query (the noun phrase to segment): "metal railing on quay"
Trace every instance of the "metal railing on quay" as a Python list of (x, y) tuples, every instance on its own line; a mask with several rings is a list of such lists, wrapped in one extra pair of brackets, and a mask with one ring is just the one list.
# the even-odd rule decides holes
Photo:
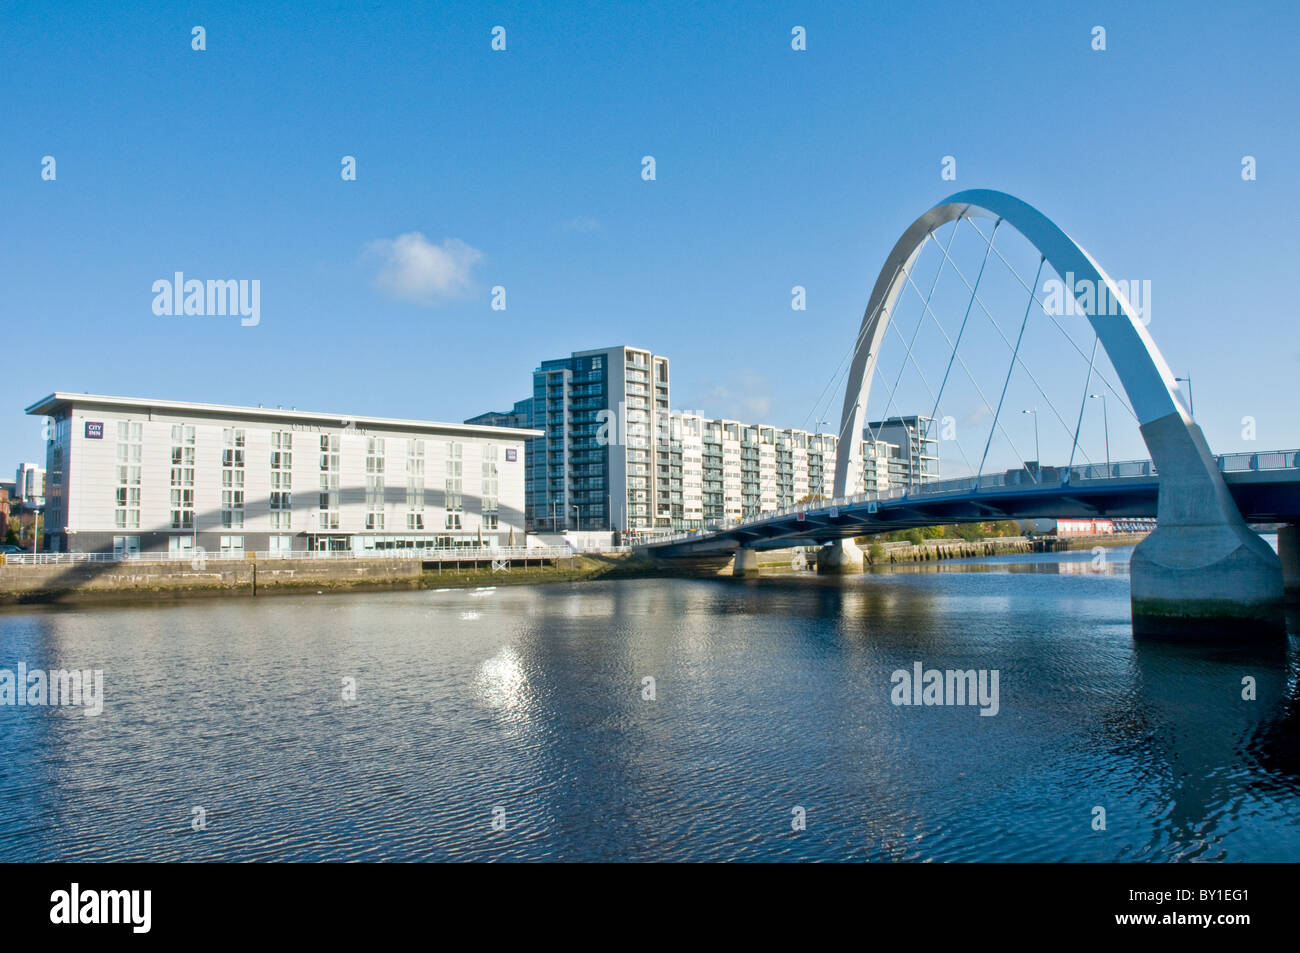
[(6, 554), (2, 558), (6, 565), (70, 565), (88, 563), (205, 563), (217, 562), (303, 560), (349, 560), (384, 559), (438, 561), (485, 561), (503, 559), (542, 559), (565, 558), (586, 553), (627, 552), (630, 546), (577, 549), (567, 546), (542, 546), (538, 547), (520, 547), (431, 549), (411, 548), (381, 550), (341, 551), (303, 550), (299, 551), (234, 551), (230, 552), (190, 551), (182, 553), (83, 553), (79, 552)]

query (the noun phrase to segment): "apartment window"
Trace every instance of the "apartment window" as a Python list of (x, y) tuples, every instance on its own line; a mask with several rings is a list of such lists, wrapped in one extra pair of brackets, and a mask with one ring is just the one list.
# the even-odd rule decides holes
[(445, 529), (462, 529), (463, 487), (462, 477), (463, 445), (454, 442), (447, 445), (447, 452), (445, 486), (445, 508), (446, 512)]
[(122, 559), (128, 559), (138, 555), (140, 551), (140, 536), (113, 536), (113, 553), (115, 558)]
[(423, 440), (410, 440), (408, 444), (408, 451), (406, 465), (406, 473), (407, 485), (406, 489), (407, 501), (406, 528), (410, 530), (425, 530), (423, 510), (425, 505), (425, 444)]
[(223, 528), (244, 528), (245, 481), (244, 458), (245, 433), (243, 429), (226, 428), (223, 432), (221, 515)]
[(320, 436), (320, 468), (319, 529), (323, 530), (338, 529), (340, 524), (339, 508), (340, 492), (340, 439), (338, 435), (324, 435)]
[(482, 450), (482, 483), (481, 492), (483, 529), (497, 529), (499, 524), (499, 489), (498, 448), (496, 444), (485, 444)]
[(194, 529), (195, 445), (195, 426), (178, 424), (170, 427), (171, 447), (169, 485), (169, 524), (171, 529)]
[(366, 518), (365, 529), (370, 530), (384, 530), (384, 497), (385, 493), (384, 464), (385, 441), (381, 438), (367, 438), (366, 473)]
[(220, 551), (223, 556), (243, 556), (245, 552), (244, 540), (244, 536), (228, 536), (224, 535), (220, 537)]
[(292, 431), (272, 431), (271, 436), (270, 477), (270, 523), (272, 529), (280, 530), (292, 528)]

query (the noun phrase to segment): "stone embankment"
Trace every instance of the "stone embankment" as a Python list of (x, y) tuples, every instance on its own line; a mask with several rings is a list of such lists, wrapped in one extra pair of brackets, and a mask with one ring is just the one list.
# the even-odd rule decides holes
[(621, 553), (548, 559), (516, 559), (497, 561), (474, 559), (431, 561), (414, 558), (305, 558), (178, 560), (137, 560), (32, 564), (0, 563), (0, 604), (85, 602), (92, 601), (142, 602), (190, 596), (259, 595), (286, 593), (416, 589), (579, 581), (607, 576), (638, 575), (638, 566)]
[(1007, 537), (970, 541), (945, 539), (927, 540), (918, 545), (906, 542), (883, 543), (875, 553), (869, 542), (860, 543), (871, 566), (983, 557), (1012, 554), (1053, 552), (1092, 548), (1097, 546), (1110, 547), (1137, 544), (1146, 534), (1115, 534), (1104, 536), (1070, 537)]

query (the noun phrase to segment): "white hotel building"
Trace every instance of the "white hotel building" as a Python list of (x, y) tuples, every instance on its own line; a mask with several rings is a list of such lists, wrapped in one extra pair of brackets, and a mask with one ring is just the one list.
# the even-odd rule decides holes
[(25, 412), (49, 418), (44, 548), (49, 551), (114, 553), (165, 552), (181, 555), (200, 549), (231, 554), (263, 550), (283, 554), (304, 550), (365, 551), (405, 548), (449, 548), (524, 545), (526, 441), (541, 434), (535, 430), (371, 417), (353, 417), (288, 410), (114, 397), (59, 392), (34, 403)]

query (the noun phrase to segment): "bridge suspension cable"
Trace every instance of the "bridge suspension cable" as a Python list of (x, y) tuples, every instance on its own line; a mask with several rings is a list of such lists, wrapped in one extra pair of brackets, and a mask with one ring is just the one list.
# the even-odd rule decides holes
[[(1016, 270), (996, 248), (992, 252), (997, 255), (1013, 276), (1032, 295), (1042, 311), (1062, 333), (1081, 358), (1089, 361), (1091, 367), (1093, 360), (1085, 356), (1083, 351), (1059, 323), (1053, 313), (1037, 296), (1036, 287), (1030, 287)], [(1117, 397), (1122, 406), (1137, 423), (1138, 419), (1131, 406), (1126, 393), (1114, 385), (1101, 373), (1097, 372), (1098, 379)], [(972, 219), (971, 226), (985, 242), (990, 242)]]
[[(829, 412), (833, 404), (834, 396), (839, 385), (844, 381), (851, 367), (852, 358), (864, 336), (871, 319), (877, 314), (884, 301), (881, 301), (872, 311), (862, 323), (853, 342), (835, 368), (809, 414), (805, 417), (800, 429), (806, 430), (808, 424), (822, 420), (821, 412)], [(900, 269), (896, 268), (891, 280), (896, 277)], [(822, 410), (823, 401), (827, 402), (825, 411)]]
[[(1023, 360), (1018, 358), (1018, 346), (1013, 346), (987, 307), (978, 296), (977, 287), (971, 285), (959, 268), (953, 262), (952, 266), (953, 270), (972, 293), (975, 300), (1003, 342), (1013, 353), (1012, 367), (1008, 370), (1008, 380), (1017, 363), (1029, 378), (1040, 395), (1047, 404), (1052, 413), (1061, 425), (1066, 434), (1074, 438), (1074, 434), (1050, 397), (1037, 378)], [(989, 240), (985, 239), (990, 251), (998, 255), (1025, 288), (1030, 292), (1031, 300), (1029, 305), (1030, 309), (1034, 301), (1038, 300), (1036, 296), (1037, 276), (1033, 286), (1026, 285), (1015, 270), (993, 246)], [(1023, 458), (1012, 442), (1012, 449), (1023, 462)], [(1073, 343), (1073, 342), (1057, 322), (1056, 327)], [(983, 235), (972, 221), (972, 227), (983, 239)], [(1040, 277), (1044, 260), (1040, 255), (1039, 272)], [(1009, 435), (1007, 442), (1011, 443)], [(1088, 460), (1086, 452), (1084, 458)]]
[[(999, 400), (998, 408), (995, 414), (995, 422), (999, 419), (1001, 411), (1005, 401), (1006, 393), (1008, 387), (1017, 362), (1020, 346), (1023, 340), (1033, 302), (1031, 294), (1031, 300), (1026, 303), (1025, 311), (1020, 330), (1012, 355), (1011, 361)], [(993, 428), (991, 428), (979, 469), (977, 473), (977, 479), (982, 476), (993, 436)], [(1037, 282), (1046, 259), (1040, 255), (1040, 260), (1033, 287), (1037, 287)], [(1039, 472), (1030, 473), (1035, 483), (1039, 483)], [(1041, 470), (1041, 461), (1035, 460), (1035, 470)]]

